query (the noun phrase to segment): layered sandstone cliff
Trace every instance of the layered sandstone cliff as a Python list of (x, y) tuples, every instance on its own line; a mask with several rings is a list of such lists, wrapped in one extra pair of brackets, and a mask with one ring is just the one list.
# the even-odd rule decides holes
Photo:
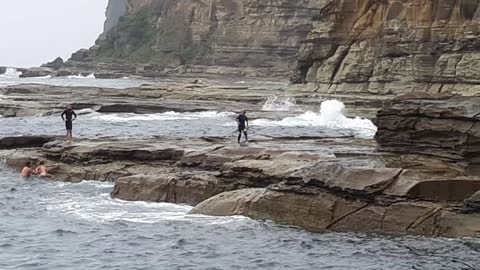
[[(125, 64), (149, 64), (147, 69), (154, 71), (183, 67), (175, 71), (217, 73), (232, 73), (254, 75), (286, 75), (292, 67), (301, 42), (312, 28), (311, 22), (328, 0), (243, 0), (239, 1), (221, 0), (178, 1), (173, 0), (127, 0), (127, 15), (120, 18), (117, 24), (106, 32), (92, 51), (94, 62), (117, 62)], [(116, 5), (124, 5), (123, 1), (110, 1), (110, 10), (117, 10)], [(116, 18), (108, 18), (107, 22), (113, 22)], [(86, 57), (90, 62), (92, 57)]]
[(365, 93), (400, 94), (414, 89), (435, 92), (451, 91), (466, 94), (472, 94), (480, 92), (480, 43), (479, 38), (480, 9), (479, 0), (332, 0), (322, 9), (320, 14), (313, 22), (313, 29), (308, 35), (299, 52), (297, 65), (292, 75), (292, 82), (306, 82), (316, 85), (319, 92), (338, 93)]

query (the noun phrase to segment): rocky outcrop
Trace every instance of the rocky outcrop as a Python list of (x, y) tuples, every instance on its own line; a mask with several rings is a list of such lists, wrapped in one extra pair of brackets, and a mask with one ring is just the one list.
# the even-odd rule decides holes
[(431, 236), (477, 236), (479, 216), (474, 193), (480, 189), (480, 180), (448, 162), (431, 158), (414, 157), (402, 154), (376, 153), (374, 145), (350, 138), (305, 140), (294, 139), (278, 141), (267, 138), (257, 141), (254, 147), (232, 147), (229, 139), (218, 138), (181, 139), (167, 138), (152, 139), (104, 140), (81, 140), (71, 144), (55, 141), (44, 144), (42, 148), (33, 148), (0, 151), (0, 157), (10, 165), (20, 168), (27, 159), (35, 164), (41, 159), (60, 166), (54, 173), (56, 179), (73, 182), (84, 180), (116, 181), (112, 196), (119, 199), (179, 203), (196, 205), (192, 214), (229, 215), (240, 214), (262, 220), (272, 220), (279, 223), (299, 226), (314, 231), (329, 230), (355, 232), (376, 232), (417, 234)]
[(0, 138), (0, 149), (15, 149), (22, 148), (37, 147), (41, 147), (46, 143), (57, 139), (59, 137), (53, 136), (20, 136), (16, 137), (6, 137)]
[(300, 194), (289, 192), (282, 192), (266, 189), (244, 189), (221, 194), (204, 201), (193, 209), (191, 213), (196, 214), (218, 215), (222, 216), (235, 215), (243, 215), (262, 220), (272, 220), (279, 223), (298, 226), (314, 231), (321, 231), (330, 230), (346, 232), (385, 232), (397, 234), (409, 233), (430, 236), (458, 237), (459, 235), (478, 238), (480, 226), (480, 214), (463, 214), (450, 211), (441, 203), (407, 201), (409, 202), (395, 202), (388, 205), (377, 205), (366, 202), (345, 199), (328, 193), (308, 194)]
[(314, 26), (303, 43), (299, 52), (297, 64), (292, 76), (293, 82), (307, 82), (315, 85), (318, 92), (350, 94), (354, 93), (399, 94), (412, 91), (445, 92), (449, 91), (466, 95), (480, 93), (480, 76), (478, 62), (480, 51), (478, 46), (479, 2), (475, 0), (458, 1), (408, 0), (366, 1), (346, 0), (330, 0), (313, 22)]
[[(303, 39), (311, 28), (311, 20), (325, 4), (326, 0), (309, 0), (299, 1), (289, 0), (273, 1), (245, 0), (239, 1), (219, 0), (183, 1), (161, 0), (150, 1), (140, 0), (127, 0), (128, 10), (126, 16), (120, 18), (117, 24), (100, 38), (93, 50), (95, 56), (94, 63), (116, 61), (134, 64), (148, 64), (151, 73), (157, 74), (175, 72), (226, 74), (262, 76), (287, 74)], [(111, 10), (123, 7), (124, 0), (109, 3)], [(115, 12), (115, 16), (107, 18), (108, 26), (117, 19), (119, 13)], [(142, 67), (138, 65), (141, 73), (146, 74)]]
[(70, 59), (68, 60), (71, 61), (87, 61), (92, 59), (90, 59), (91, 53), (91, 51), (87, 49), (80, 49), (72, 54)]
[(64, 60), (60, 57), (57, 58), (51, 62), (44, 64), (40, 67), (44, 67), (56, 69), (60, 69), (64, 64)]
[(480, 97), (466, 97), (450, 95), (434, 95), (419, 93), (412, 93), (395, 99), (378, 113), (376, 124), (379, 128), (375, 138), (379, 144), (379, 149), (383, 151), (392, 151), (408, 153), (419, 153), (444, 158), (455, 162), (471, 164), (471, 169), (480, 162)]
[(22, 73), (20, 76), (21, 78), (38, 77), (43, 77), (55, 74), (55, 70), (51, 68), (47, 67), (36, 67), (32, 68), (18, 68), (17, 70)]

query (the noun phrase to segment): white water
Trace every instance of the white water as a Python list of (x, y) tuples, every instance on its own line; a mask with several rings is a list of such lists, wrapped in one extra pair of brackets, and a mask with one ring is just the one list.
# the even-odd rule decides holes
[(235, 113), (227, 112), (222, 112), (210, 111), (200, 112), (180, 113), (171, 111), (173, 112), (169, 112), (154, 114), (143, 114), (143, 115), (131, 113), (122, 113), (106, 114), (92, 113), (91, 119), (104, 121), (111, 122), (119, 122), (142, 121), (164, 121), (187, 120), (197, 120), (207, 118), (223, 118), (232, 117)]
[(19, 77), (22, 73), (18, 71), (14, 68), (10, 67), (8, 67), (7, 66), (6, 71), (4, 74), (0, 74), (0, 76), (7, 77), (15, 78), (19, 78)]
[(76, 75), (72, 75), (66, 77), (69, 79), (96, 79), (96, 78), (94, 74), (95, 73), (92, 73), (86, 76), (82, 76), (81, 74)]
[(285, 118), (279, 121), (264, 119), (260, 119), (252, 121), (252, 125), (263, 126), (285, 126), (289, 127), (312, 126), (345, 129), (353, 130), (357, 137), (366, 138), (372, 138), (375, 134), (378, 128), (368, 119), (358, 117), (354, 118), (349, 118), (344, 115), (345, 104), (337, 100), (328, 100), (321, 103), (320, 113), (309, 111), (297, 116)]
[(279, 97), (274, 95), (274, 96), (269, 97), (265, 103), (262, 108), (262, 111), (293, 111), (297, 109), (296, 102), (295, 98), (289, 96)]

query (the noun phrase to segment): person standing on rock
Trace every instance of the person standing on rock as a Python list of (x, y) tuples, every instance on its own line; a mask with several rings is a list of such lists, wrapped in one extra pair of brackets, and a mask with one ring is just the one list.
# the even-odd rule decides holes
[(248, 118), (246, 115), (246, 111), (242, 111), (237, 117), (238, 129), (239, 133), (238, 138), (238, 143), (240, 144), (241, 137), (243, 132), (245, 137), (245, 141), (248, 142), (248, 139), (247, 130), (249, 126), (248, 122)]
[(72, 137), (72, 130), (73, 122), (77, 117), (76, 113), (73, 111), (72, 106), (70, 104), (66, 106), (66, 108), (61, 115), (62, 119), (65, 123), (67, 132), (67, 142), (72, 142), (73, 138)]

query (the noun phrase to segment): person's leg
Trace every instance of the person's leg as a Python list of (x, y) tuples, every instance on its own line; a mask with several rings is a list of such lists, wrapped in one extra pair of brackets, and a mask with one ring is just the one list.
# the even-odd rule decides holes
[(238, 141), (237, 139), (238, 143), (240, 143), (241, 137), (241, 130), (238, 135)]
[(248, 137), (246, 129), (244, 132), (245, 137), (245, 141), (248, 142)]

